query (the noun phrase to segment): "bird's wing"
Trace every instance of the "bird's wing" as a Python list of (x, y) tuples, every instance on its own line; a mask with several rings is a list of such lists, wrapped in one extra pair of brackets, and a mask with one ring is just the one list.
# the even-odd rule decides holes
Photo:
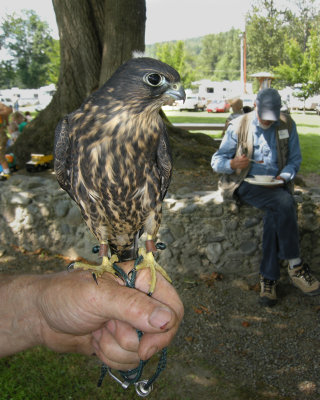
[(167, 192), (168, 188), (170, 184), (172, 173), (172, 158), (169, 141), (167, 129), (165, 124), (163, 123), (162, 131), (160, 135), (157, 151), (157, 163), (160, 173), (160, 192), (161, 200), (163, 200)]
[(70, 127), (69, 125), (70, 115), (66, 115), (57, 125), (55, 132), (54, 149), (54, 168), (57, 180), (60, 185), (70, 196), (75, 201), (71, 188), (71, 179), (70, 175), (71, 167), (71, 162), (70, 139), (69, 135), (70, 133)]

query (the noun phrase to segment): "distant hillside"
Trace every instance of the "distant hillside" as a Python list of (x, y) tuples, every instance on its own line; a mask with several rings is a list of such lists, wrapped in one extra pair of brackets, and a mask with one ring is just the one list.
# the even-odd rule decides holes
[(146, 54), (151, 57), (158, 58), (177, 69), (186, 87), (190, 87), (191, 82), (202, 79), (207, 79), (215, 81), (232, 80), (236, 80), (240, 79), (240, 39), (239, 35), (240, 31), (233, 28), (230, 31), (215, 34), (211, 34), (195, 38), (187, 39), (183, 41), (177, 41), (161, 42), (146, 46)]
[[(202, 39), (205, 37), (203, 36), (195, 38), (187, 39), (183, 41), (185, 46), (186, 51), (194, 55), (199, 55), (201, 51), (202, 47)], [(178, 42), (179, 41), (174, 40), (173, 41), (165, 42), (161, 42), (149, 45), (146, 45), (146, 51), (145, 49), (146, 56), (155, 58), (156, 56), (156, 48), (158, 45), (162, 45), (165, 43), (170, 43), (174, 44)]]

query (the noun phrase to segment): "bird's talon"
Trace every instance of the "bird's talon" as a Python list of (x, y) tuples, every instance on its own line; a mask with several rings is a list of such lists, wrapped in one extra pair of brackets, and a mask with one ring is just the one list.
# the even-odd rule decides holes
[(141, 269), (150, 268), (151, 280), (148, 294), (150, 297), (153, 293), (156, 285), (156, 272), (158, 271), (168, 282), (172, 283), (172, 281), (166, 272), (155, 260), (152, 252), (147, 252), (145, 248), (140, 248), (138, 252), (139, 256), (140, 256), (144, 257), (142, 261), (136, 268), (137, 271)]
[(74, 266), (75, 262), (71, 262), (67, 267), (67, 270), (68, 272), (74, 269)]
[(115, 254), (113, 254), (110, 259), (110, 263), (113, 265), (115, 263), (119, 261), (119, 259), (117, 255)]
[(95, 273), (93, 272), (92, 271), (92, 276), (96, 284), (98, 285), (97, 277)]

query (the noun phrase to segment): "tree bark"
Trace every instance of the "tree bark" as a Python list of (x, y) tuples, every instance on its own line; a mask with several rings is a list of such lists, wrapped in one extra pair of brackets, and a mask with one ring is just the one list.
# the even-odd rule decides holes
[(52, 0), (56, 16), (60, 39), (60, 74), (56, 92), (51, 102), (47, 108), (38, 114), (38, 117), (27, 126), (14, 145), (13, 150), (17, 157), (20, 168), (30, 157), (30, 153), (52, 153), (55, 127), (61, 118), (79, 107), (85, 98), (100, 86), (109, 78), (119, 65), (131, 58), (134, 51), (144, 52), (144, 40), (146, 13), (145, 0)]
[(104, 84), (106, 81), (123, 61), (132, 58), (135, 52), (144, 52), (145, 48), (145, 32), (146, 10), (145, 0), (123, 0), (119, 1), (105, 1), (105, 28), (103, 34), (102, 66), (100, 76), (100, 86)]

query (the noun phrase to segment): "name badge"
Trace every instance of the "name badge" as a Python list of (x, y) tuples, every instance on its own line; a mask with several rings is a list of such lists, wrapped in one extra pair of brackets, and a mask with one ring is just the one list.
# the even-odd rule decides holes
[(289, 133), (287, 129), (282, 129), (284, 130), (280, 130), (278, 131), (279, 137), (279, 139), (285, 139), (289, 138)]

